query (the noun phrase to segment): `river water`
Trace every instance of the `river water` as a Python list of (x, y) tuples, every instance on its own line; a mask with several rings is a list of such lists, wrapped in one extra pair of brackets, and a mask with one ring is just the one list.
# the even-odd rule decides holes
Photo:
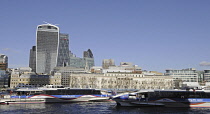
[(118, 107), (115, 102), (81, 102), (79, 103), (60, 103), (32, 104), (14, 104), (4, 105), (0, 105), (0, 114), (8, 114), (12, 113), (19, 114), (29, 114), (27, 113), (34, 114), (40, 113), (45, 114), (206, 114), (210, 113), (210, 108), (174, 108), (154, 107), (148, 107), (140, 108), (134, 107), (136, 108), (128, 107)]

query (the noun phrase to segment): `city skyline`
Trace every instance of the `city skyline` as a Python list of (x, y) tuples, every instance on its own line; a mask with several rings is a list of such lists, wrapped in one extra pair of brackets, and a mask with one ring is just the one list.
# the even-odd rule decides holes
[(192, 0), (178, 1), (169, 1), (165, 0), (159, 1), (152, 0), (148, 1), (144, 0), (140, 1), (136, 0), (130, 1), (126, 0), (104, 1), (97, 1), (93, 0), (87, 1), (66, 1), (58, 2), (54, 0), (48, 1), (34, 1), (32, 2), (20, 0), (21, 1), (0, 1), (1, 8), (0, 13), (2, 14), (1, 23), (2, 28), (1, 32), (1, 44), (0, 53), (8, 56), (9, 62), (9, 67), (15, 68), (18, 67), (29, 67), (29, 55), (31, 47), (36, 44), (36, 29), (37, 25), (44, 24), (43, 20), (53, 24), (60, 24), (58, 26), (62, 32), (69, 34), (70, 50), (79, 57), (82, 57), (83, 51), (89, 49), (91, 49), (94, 55), (95, 62), (95, 66), (102, 66), (103, 59), (114, 59), (117, 66), (121, 62), (132, 62), (140, 67), (144, 70), (157, 71), (163, 72), (167, 69), (174, 69), (195, 68), (199, 70), (210, 69), (210, 52), (208, 51), (210, 48), (209, 41), (210, 43), (210, 15), (208, 12), (210, 9), (209, 5), (210, 1), (205, 0), (201, 1)]

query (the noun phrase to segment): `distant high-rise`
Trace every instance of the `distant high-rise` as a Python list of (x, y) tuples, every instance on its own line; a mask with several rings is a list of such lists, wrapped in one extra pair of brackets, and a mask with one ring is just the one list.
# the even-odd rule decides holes
[(31, 71), (36, 72), (36, 46), (33, 46), (31, 50), (30, 48), (30, 52), (29, 63), (29, 67), (33, 70)]
[(58, 58), (57, 66), (66, 67), (64, 66), (69, 66), (70, 62), (69, 51), (69, 35), (67, 34), (62, 34), (60, 33), (59, 45)]
[(110, 65), (111, 66), (115, 66), (115, 63), (113, 59), (104, 59), (102, 65), (102, 66), (104, 69), (108, 69)]
[(89, 51), (84, 51), (83, 56), (83, 58), (76, 57), (76, 55), (74, 55), (74, 54), (70, 52), (70, 65), (68, 66), (72, 67), (81, 68), (89, 69), (94, 66), (94, 58), (92, 53), (90, 49), (87, 50)]
[(6, 55), (0, 54), (0, 70), (6, 70), (8, 67), (8, 57)]
[(86, 51), (84, 51), (83, 56), (85, 58), (93, 58), (93, 55), (91, 50), (89, 49)]

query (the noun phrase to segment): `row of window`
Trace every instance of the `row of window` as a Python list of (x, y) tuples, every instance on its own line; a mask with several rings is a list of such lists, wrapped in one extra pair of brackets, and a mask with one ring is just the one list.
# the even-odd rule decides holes
[(156, 91), (154, 92), (148, 93), (149, 97), (160, 98), (210, 98), (210, 93), (200, 92), (194, 91), (196, 92), (186, 92), (188, 91), (184, 92), (170, 92), (160, 91)]
[(44, 94), (53, 95), (94, 95), (99, 94), (100, 96), (101, 92), (98, 90), (74, 90), (68, 89), (70, 90), (66, 89), (62, 89), (64, 90), (52, 91), (54, 90), (48, 90), (44, 91)]
[(126, 76), (139, 77), (143, 77), (143, 75), (138, 75), (126, 74), (128, 75), (124, 74), (105, 74), (105, 76)]

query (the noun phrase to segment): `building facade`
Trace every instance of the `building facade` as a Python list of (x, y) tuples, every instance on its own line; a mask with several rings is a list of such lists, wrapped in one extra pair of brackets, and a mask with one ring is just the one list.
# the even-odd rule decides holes
[(70, 62), (69, 47), (69, 35), (67, 34), (62, 34), (60, 33), (59, 41), (58, 58), (57, 67), (62, 67), (69, 66)]
[(61, 74), (59, 73), (55, 73), (54, 76), (48, 75), (38, 75), (32, 72), (22, 72), (22, 73), (18, 71), (13, 71), (11, 74), (10, 84), (10, 88), (23, 87), (42, 87), (46, 85), (61, 85)]
[(38, 25), (37, 29), (36, 48), (36, 72), (39, 73), (45, 73), (49, 74), (52, 70), (53, 72), (53, 68), (59, 66), (69, 66), (70, 62), (69, 53), (69, 35), (60, 33), (59, 29), (60, 28), (56, 26), (51, 24), (44, 24), (42, 25)]
[(39, 73), (50, 73), (53, 68), (57, 66), (58, 51), (59, 45), (59, 27), (58, 27), (54, 25), (48, 24), (44, 24), (42, 25), (38, 25), (37, 29), (36, 46), (36, 72)]
[(168, 76), (169, 76), (173, 77), (174, 83), (175, 88), (181, 88), (183, 83), (184, 84), (187, 86), (199, 86), (198, 79), (199, 81), (199, 76), (197, 72), (196, 73), (196, 69), (192, 68), (187, 68), (189, 69), (174, 70), (166, 70), (166, 71), (165, 75)]
[(7, 75), (5, 70), (0, 70), (0, 88), (8, 87), (9, 82), (9, 78), (8, 73)]
[(5, 55), (4, 54), (0, 54), (0, 70), (6, 70), (8, 67), (8, 57)]
[(83, 57), (86, 58), (94, 58), (93, 55), (92, 51), (89, 49), (88, 50), (83, 52)]
[(65, 87), (69, 87), (70, 79), (70, 75), (73, 73), (77, 73), (75, 74), (80, 73), (87, 73), (87, 70), (83, 68), (69, 67), (55, 67), (54, 70), (54, 72), (59, 73), (61, 73), (61, 85), (63, 85)]
[(111, 66), (115, 66), (115, 63), (113, 59), (104, 59), (102, 63), (102, 65), (103, 69), (107, 69)]
[[(38, 25), (37, 27), (36, 46), (34, 50), (34, 46), (30, 51), (30, 60), (29, 65), (32, 69), (33, 71), (37, 73), (41, 73), (50, 74), (53, 70), (53, 68), (58, 67), (64, 67), (69, 66), (67, 67), (85, 68), (90, 69), (93, 65), (94, 67), (94, 58), (91, 50), (89, 49), (86, 51), (84, 51), (83, 58), (80, 58), (73, 55), (69, 50), (69, 35), (60, 33), (59, 29), (60, 28), (56, 26), (51, 24), (45, 24), (41, 25)], [(34, 51), (36, 52), (34, 55)], [(34, 61), (35, 58), (35, 63)]]
[(94, 62), (94, 58), (91, 50), (89, 48), (88, 51), (84, 51), (83, 56), (83, 58), (78, 57), (77, 58), (75, 54), (74, 56), (74, 54), (70, 52), (70, 66), (69, 64), (70, 67), (81, 68), (89, 69), (95, 65)]
[(121, 62), (120, 66), (109, 66), (109, 67), (102, 70), (103, 73), (108, 73), (115, 72), (119, 73), (120, 72), (124, 72), (127, 73), (125, 72), (130, 73), (137, 73), (141, 74), (142, 72), (142, 71), (141, 67), (138, 67), (138, 65), (133, 65), (132, 63), (126, 62)]
[(29, 63), (29, 67), (32, 68), (33, 73), (34, 72), (36, 72), (36, 46), (33, 46), (31, 50), (30, 48), (30, 52)]
[(114, 73), (96, 74), (87, 74), (89, 73), (83, 74), (85, 73), (76, 74), (72, 73), (70, 76), (70, 85), (68, 85), (72, 88), (96, 88), (101, 89), (120, 90), (139, 89), (172, 89), (173, 87), (173, 78), (168, 76), (146, 76), (146, 77), (140, 74), (132, 73)]
[(204, 81), (206, 86), (210, 86), (210, 70), (204, 70), (204, 76), (203, 74)]

